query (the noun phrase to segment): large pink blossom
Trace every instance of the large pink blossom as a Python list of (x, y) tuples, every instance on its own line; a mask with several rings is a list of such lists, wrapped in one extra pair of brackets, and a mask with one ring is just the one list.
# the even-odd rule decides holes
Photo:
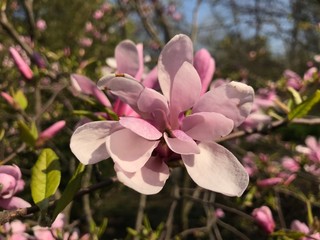
[(113, 159), (118, 179), (129, 187), (143, 194), (155, 194), (162, 189), (169, 175), (169, 162), (181, 159), (191, 178), (201, 187), (232, 196), (240, 196), (246, 188), (248, 183), (248, 175), (243, 167), (232, 153), (214, 141), (228, 135), (233, 129), (241, 124), (251, 111), (254, 93), (252, 88), (242, 83), (233, 82), (223, 85), (205, 93), (201, 97), (201, 80), (193, 64), (193, 49), (191, 40), (186, 35), (177, 35), (163, 48), (158, 61), (158, 78), (163, 95), (152, 89), (145, 86), (128, 74), (119, 74), (109, 75), (99, 80), (98, 87), (106, 89), (116, 96), (138, 113), (140, 117), (120, 117), (120, 121), (101, 121), (87, 123), (76, 129), (71, 138), (70, 146), (72, 151), (83, 164), (93, 164), (110, 157)]
[(31, 206), (29, 203), (22, 199), (13, 195), (22, 190), (23, 190), (24, 186), (24, 182), (21, 177), (22, 177), (21, 172), (18, 166), (14, 165), (13, 166), (7, 165), (4, 165), (0, 166), (0, 208), (7, 209), (12, 209), (29, 207)]

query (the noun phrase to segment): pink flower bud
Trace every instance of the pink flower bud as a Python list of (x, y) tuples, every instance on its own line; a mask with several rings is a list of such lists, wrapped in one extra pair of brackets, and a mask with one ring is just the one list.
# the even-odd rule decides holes
[(279, 177), (272, 177), (274, 178), (269, 178), (261, 180), (259, 180), (257, 181), (257, 185), (260, 187), (268, 187), (272, 186), (277, 185), (283, 182), (283, 178)]
[(9, 49), (10, 53), (13, 58), (16, 65), (21, 73), (25, 78), (29, 80), (32, 79), (33, 75), (33, 73), (29, 66), (27, 64), (23, 59), (15, 48), (11, 47)]
[(12, 106), (15, 108), (17, 107), (17, 105), (12, 96), (11, 96), (5, 92), (1, 92), (1, 96)]
[(265, 232), (269, 234), (273, 232), (275, 228), (275, 223), (273, 219), (272, 213), (269, 207), (265, 206), (262, 206), (262, 207), (254, 209), (252, 213), (253, 218), (254, 218), (257, 223)]
[(65, 126), (66, 122), (63, 120), (62, 120), (53, 124), (53, 125), (46, 129), (42, 132), (40, 134), (36, 144), (37, 146), (41, 145), (46, 141), (52, 138)]

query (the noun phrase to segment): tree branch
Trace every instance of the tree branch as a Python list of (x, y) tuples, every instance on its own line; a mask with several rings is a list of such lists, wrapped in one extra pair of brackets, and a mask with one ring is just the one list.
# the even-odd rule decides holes
[[(37, 205), (27, 208), (21, 208), (13, 210), (5, 210), (1, 212), (0, 213), (0, 225), (2, 225), (14, 219), (22, 217), (26, 217), (27, 215), (35, 213), (40, 211), (39, 207)], [(102, 188), (109, 187), (118, 180), (114, 177), (112, 177), (106, 180), (90, 186), (86, 188), (79, 190), (77, 194), (76, 193), (73, 199), (74, 199), (78, 198), (86, 194), (88, 194)], [(50, 203), (50, 208), (54, 207), (57, 201)]]

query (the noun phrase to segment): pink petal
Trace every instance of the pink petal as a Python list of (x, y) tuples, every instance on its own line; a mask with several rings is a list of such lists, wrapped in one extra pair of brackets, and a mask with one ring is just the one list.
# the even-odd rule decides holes
[(71, 138), (70, 142), (70, 146), (71, 150), (81, 163), (86, 164), (93, 164), (110, 157), (108, 153), (105, 145), (106, 141), (106, 138), (111, 132), (112, 127), (117, 123), (110, 121), (99, 121), (95, 122), (90, 122), (83, 125), (76, 129)]
[(167, 133), (164, 133), (164, 138), (169, 148), (174, 152), (180, 154), (198, 154), (200, 151), (195, 141), (190, 137), (180, 130), (174, 130), (172, 132), (174, 136), (175, 137), (169, 137)]
[(173, 128), (174, 128), (177, 120), (180, 113), (189, 109), (193, 106), (198, 99), (200, 95), (201, 87), (201, 82), (199, 76), (196, 71), (192, 64), (188, 62), (184, 62), (177, 72), (174, 78), (172, 85), (170, 101), (169, 106), (170, 104), (170, 112), (172, 121), (171, 122)]
[(97, 84), (100, 89), (104, 89), (108, 90), (113, 94), (117, 96), (122, 101), (130, 105), (134, 110), (138, 112), (139, 111), (137, 108), (136, 104), (139, 97), (141, 93), (144, 88), (144, 86), (135, 79), (130, 76), (126, 74), (110, 74), (100, 79)]
[(140, 97), (139, 97), (137, 105), (142, 112), (151, 113), (158, 109), (159, 109), (165, 112), (165, 113), (169, 113), (168, 105), (166, 99), (163, 95), (158, 92), (154, 90), (149, 88), (145, 88), (141, 93)]
[(224, 136), (228, 135), (233, 129), (234, 125), (233, 121), (231, 119), (227, 118), (221, 114), (212, 112), (202, 112), (200, 113), (196, 113), (188, 116), (183, 119), (182, 124), (182, 129), (185, 133), (191, 137), (196, 140), (203, 141), (212, 141), (217, 140)]
[(294, 230), (307, 234), (308, 234), (310, 230), (308, 226), (304, 223), (298, 220), (294, 220), (291, 224), (291, 229)]
[(109, 107), (111, 106), (110, 102), (103, 92), (99, 89), (93, 81), (85, 76), (77, 74), (71, 74), (71, 83), (73, 88), (79, 92), (81, 92), (85, 94), (94, 96), (100, 103), (107, 107)]
[(199, 49), (201, 50), (197, 51), (194, 57), (194, 66), (197, 71), (199, 75), (201, 80), (202, 86), (201, 94), (203, 94), (207, 91), (212, 79), (215, 69), (215, 62), (208, 51), (205, 49)]
[(154, 67), (145, 77), (143, 80), (143, 85), (146, 87), (154, 89), (157, 87), (158, 81), (158, 72), (157, 67)]
[(115, 56), (117, 67), (117, 72), (120, 73), (126, 73), (132, 76), (136, 75), (139, 69), (139, 56), (138, 51), (136, 46), (132, 41), (128, 40), (124, 40), (117, 45), (115, 49)]
[(248, 184), (249, 178), (247, 173), (244, 168), (233, 154), (223, 147), (214, 142), (209, 143), (199, 143), (198, 147), (200, 148), (200, 154), (190, 155), (182, 155), (182, 159), (190, 176), (199, 186), (209, 190), (221, 193), (230, 196), (241, 196)]
[(107, 107), (111, 107), (111, 104), (109, 100), (103, 92), (95, 86), (92, 90), (92, 95), (103, 105)]
[(138, 53), (139, 68), (137, 72), (134, 76), (137, 80), (141, 81), (144, 70), (144, 63), (143, 48), (143, 44), (140, 43), (136, 45), (136, 46)]
[(316, 139), (316, 138), (312, 136), (308, 136), (305, 141), (307, 147), (309, 147), (312, 151), (316, 151), (320, 148), (320, 144), (319, 147)]
[(117, 131), (108, 136), (106, 143), (107, 149), (114, 162), (118, 164), (124, 171), (129, 172), (135, 172), (142, 168), (151, 156), (152, 152), (158, 145), (159, 141), (151, 141), (144, 138), (136, 134), (130, 130), (125, 128)]
[(16, 183), (17, 185), (17, 180), (12, 176), (4, 173), (0, 173), (0, 187), (1, 185), (0, 192), (0, 198), (6, 199), (10, 198), (14, 195), (15, 191)]
[(156, 140), (162, 137), (162, 133), (158, 131), (155, 127), (146, 121), (142, 119), (138, 118), (130, 117), (121, 117), (119, 121), (120, 124), (124, 127), (131, 130), (131, 131), (145, 139), (150, 140)]
[(249, 114), (251, 110), (254, 96), (254, 92), (252, 88), (245, 84), (238, 82), (233, 82), (220, 86), (204, 94), (195, 105), (193, 109), (193, 113), (204, 112), (215, 112), (220, 113), (228, 118), (233, 119), (235, 127), (239, 126), (245, 119)]
[(133, 189), (143, 194), (155, 194), (159, 192), (163, 187), (165, 183), (169, 176), (169, 168), (162, 160), (155, 157), (151, 157), (147, 162), (141, 169), (136, 172), (132, 173), (122, 170), (119, 166), (115, 165), (115, 169), (117, 173), (117, 176), (120, 182)]
[(177, 72), (180, 68), (182, 64), (186, 61), (192, 64), (193, 62), (193, 46), (191, 41), (189, 37), (183, 34), (179, 34), (174, 37), (166, 44), (161, 53), (159, 57), (158, 64), (158, 73), (159, 83), (163, 93), (165, 97), (169, 100), (171, 91), (172, 83)]
[(14, 196), (14, 197), (7, 199), (0, 199), (0, 208), (6, 209), (7, 210), (11, 210), (20, 208), (24, 208), (31, 207), (31, 205), (29, 203), (22, 199)]
[(85, 76), (77, 74), (71, 74), (70, 78), (71, 80), (72, 87), (79, 92), (81, 92), (85, 94), (91, 95), (92, 93), (92, 89), (96, 86), (92, 80)]
[(13, 166), (7, 165), (0, 165), (0, 173), (4, 173), (12, 176), (17, 180), (21, 179), (22, 175), (20, 169), (17, 165), (11, 165)]

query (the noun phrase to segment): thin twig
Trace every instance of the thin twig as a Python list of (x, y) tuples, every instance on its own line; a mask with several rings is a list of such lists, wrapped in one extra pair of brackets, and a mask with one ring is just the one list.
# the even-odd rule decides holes
[(162, 48), (164, 45), (163, 43), (158, 36), (158, 35), (154, 27), (155, 26), (152, 26), (149, 20), (145, 14), (141, 7), (142, 4), (140, 0), (136, 0), (134, 1), (136, 10), (140, 18), (145, 29), (149, 35), (152, 39), (154, 41)]
[(200, 6), (202, 2), (202, 0), (197, 0), (197, 2), (194, 8), (192, 18), (192, 26), (191, 35), (191, 39), (194, 45), (196, 45), (197, 38), (198, 32), (198, 15)]
[(250, 240), (247, 236), (234, 227), (224, 222), (219, 219), (217, 219), (217, 224), (226, 229), (234, 234), (239, 238), (236, 239)]
[(4, 165), (5, 164), (15, 157), (21, 152), (26, 149), (27, 145), (24, 143), (22, 143), (15, 151), (8, 156), (2, 160), (0, 161), (0, 165)]
[[(140, 194), (139, 208), (138, 209), (136, 221), (135, 228), (137, 232), (140, 232), (142, 228), (142, 226), (144, 215), (146, 204), (146, 202), (147, 196), (143, 194)], [(137, 236), (133, 239), (137, 239), (137, 240), (140, 238)]]
[[(13, 210), (5, 210), (0, 212), (0, 225), (5, 224), (5, 223), (17, 218), (24, 217), (25, 217), (30, 214), (33, 214), (40, 211), (39, 207), (37, 205), (27, 208), (21, 208)], [(74, 196), (74, 200), (86, 194), (88, 194), (102, 188), (113, 186), (111, 185), (117, 181), (118, 180), (114, 177), (106, 180), (82, 189), (78, 191), (78, 193)], [(50, 207), (54, 207), (56, 202), (57, 201), (50, 203)]]
[(12, 39), (18, 43), (26, 52), (31, 58), (33, 55), (33, 51), (31, 47), (29, 46), (23, 41), (22, 40), (18, 33), (14, 28), (9, 21), (5, 12), (6, 8), (6, 4), (3, 4), (1, 9), (0, 16), (0, 23), (4, 30), (10, 35)]

